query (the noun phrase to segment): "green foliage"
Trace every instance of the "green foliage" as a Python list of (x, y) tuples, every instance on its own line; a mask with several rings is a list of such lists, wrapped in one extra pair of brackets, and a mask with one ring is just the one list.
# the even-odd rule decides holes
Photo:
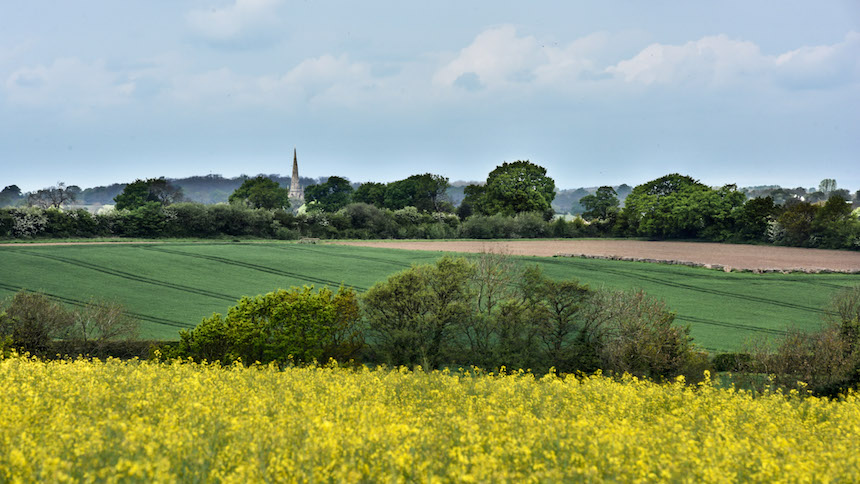
[(131, 237), (150, 237), (154, 238), (163, 236), (166, 232), (169, 213), (165, 211), (164, 207), (160, 202), (150, 201), (133, 209), (125, 211), (124, 216), (118, 219), (115, 230), (122, 236)]
[(634, 235), (662, 238), (693, 238), (702, 237), (721, 240), (731, 237), (734, 211), (744, 203), (744, 195), (736, 190), (736, 186), (730, 185), (715, 190), (687, 176), (671, 174), (635, 187), (630, 195), (626, 198), (623, 215), (629, 231)]
[(562, 372), (591, 371), (601, 368), (651, 377), (671, 377), (690, 369), (697, 360), (690, 344), (689, 329), (673, 325), (674, 315), (660, 302), (647, 297), (642, 292), (602, 291), (594, 293), (576, 280), (556, 280), (546, 277), (538, 267), (521, 269), (507, 257), (495, 254), (482, 254), (473, 262), (444, 256), (434, 265), (415, 266), (373, 286), (363, 297), (364, 311), (371, 333), (372, 346), (387, 363), (394, 365), (420, 365), (425, 368), (435, 368), (443, 364), (460, 365), (474, 364), (490, 368), (529, 368), (541, 373), (553, 367)]
[(610, 186), (603, 186), (598, 189), (596, 193), (587, 195), (580, 198), (578, 203), (586, 209), (581, 216), (586, 220), (590, 221), (596, 219), (607, 219), (617, 211), (620, 203), (617, 197), (616, 191)]
[(277, 182), (267, 177), (261, 175), (254, 178), (245, 180), (240, 187), (235, 190), (228, 198), (229, 203), (234, 204), (241, 204), (252, 208), (261, 209), (289, 209), (291, 205), (289, 198), (289, 190), (280, 186)]
[(384, 196), (384, 207), (393, 210), (397, 210), (412, 206), (422, 212), (429, 212), (452, 211), (453, 207), (447, 198), (446, 191), (449, 185), (448, 178), (428, 173), (420, 175), (412, 175), (406, 179), (393, 182), (386, 185)]
[(812, 226), (812, 231), (816, 237), (816, 246), (824, 248), (834, 248), (851, 247), (855, 239), (860, 240), (860, 223), (851, 216), (851, 204), (838, 195), (832, 195), (827, 201), (815, 214)]
[(535, 266), (524, 270), (519, 283), (521, 295), (528, 319), (536, 328), (537, 335), (542, 343), (545, 356), (545, 365), (566, 372), (579, 371), (592, 371), (598, 369), (597, 349), (600, 343), (600, 335), (594, 333), (589, 322), (584, 320), (581, 313), (592, 295), (587, 286), (574, 279), (558, 281), (546, 277), (539, 267)]
[(589, 323), (602, 337), (599, 352), (602, 368), (611, 371), (655, 378), (669, 378), (686, 373), (695, 373), (688, 370), (698, 364), (688, 326), (673, 325), (675, 314), (668, 310), (664, 302), (651, 297), (640, 291), (601, 291), (590, 303), (592, 312)]
[(205, 319), (194, 329), (181, 331), (177, 351), (179, 356), (225, 363), (241, 360), (246, 363), (261, 362), (309, 362), (329, 357), (344, 360), (352, 357), (362, 344), (362, 335), (358, 326), (359, 310), (355, 292), (342, 286), (336, 294), (325, 287), (315, 292), (312, 287), (281, 290), (254, 297), (243, 297), (236, 306), (230, 308), (225, 319), (219, 313)]
[(743, 374), (739, 381), (757, 388), (762, 388), (763, 384), (755, 379), (755, 375), (768, 374), (767, 384), (785, 388), (811, 392), (817, 395), (834, 397), (852, 388), (856, 389), (860, 383), (860, 284), (836, 292), (824, 310), (825, 324), (814, 330), (789, 329), (785, 335), (773, 340), (759, 339), (748, 342), (749, 359), (739, 366), (738, 370)]
[(397, 273), (370, 288), (362, 298), (364, 313), (377, 349), (390, 365), (420, 365), (428, 369), (437, 367), (449, 357), (455, 324), (469, 317), (470, 290), (467, 283), (473, 271), (472, 266), (463, 258), (442, 257), (435, 265), (414, 266), (408, 270)]
[(139, 179), (127, 185), (123, 191), (114, 198), (117, 210), (121, 210), (128, 209), (132, 210), (142, 207), (151, 202), (157, 203), (164, 206), (184, 200), (181, 188), (176, 187), (162, 177), (143, 180)]
[(381, 183), (371, 182), (367, 182), (360, 185), (353, 193), (352, 198), (353, 202), (359, 203), (363, 203), (375, 206), (382, 209), (385, 205), (385, 201), (386, 185)]
[(813, 223), (819, 209), (816, 205), (803, 201), (800, 201), (786, 206), (777, 219), (778, 223), (782, 230), (779, 238), (774, 242), (779, 242), (787, 245), (807, 247), (816, 245), (812, 238), (813, 232)]
[(217, 235), (217, 231), (215, 225), (215, 218), (210, 208), (203, 204), (187, 202), (172, 204), (170, 208), (172, 216), (168, 222), (168, 226), (166, 230), (169, 235), (180, 237), (209, 237)]
[(488, 176), (486, 183), (482, 188), (472, 185), (466, 188), (467, 199), (482, 213), (490, 215), (499, 213), (509, 215), (525, 212), (531, 212), (552, 213), (551, 204), (555, 196), (555, 184), (552, 178), (546, 176), (546, 169), (528, 161), (516, 161), (511, 163), (506, 162), (494, 169)]
[[(128, 315), (123, 305), (105, 300), (93, 299), (78, 309), (71, 310), (54, 301), (44, 294), (21, 290), (0, 307), (0, 342), (5, 341), (18, 350), (41, 356), (53, 356), (52, 352), (60, 346), (66, 354), (103, 354), (103, 349), (108, 343), (120, 340), (127, 341), (136, 338), (139, 324), (137, 320)], [(60, 339), (64, 344), (58, 345)]]
[(763, 198), (754, 198), (747, 201), (735, 212), (735, 232), (733, 238), (744, 241), (763, 241), (767, 240), (767, 230), (769, 225), (774, 219), (778, 210), (771, 197), (765, 197)]
[(335, 176), (331, 176), (324, 184), (311, 185), (305, 188), (305, 199), (314, 210), (320, 210), (324, 212), (335, 212), (350, 203), (353, 189), (349, 181), (343, 178)]
[(23, 195), (19, 187), (15, 184), (4, 187), (0, 194), (0, 207), (7, 206), (13, 206), (17, 204), (23, 200)]
[(45, 355), (52, 339), (65, 334), (74, 323), (74, 317), (72, 313), (43, 294), (21, 290), (4, 304), (5, 308), (0, 319), (0, 338), (11, 337), (12, 343), (17, 349), (39, 355)]

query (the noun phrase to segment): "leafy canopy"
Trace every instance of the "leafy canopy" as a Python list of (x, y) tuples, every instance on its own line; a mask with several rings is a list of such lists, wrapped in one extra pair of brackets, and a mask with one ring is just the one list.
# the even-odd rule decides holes
[(349, 181), (343, 178), (336, 176), (331, 176), (325, 183), (312, 185), (305, 188), (305, 197), (308, 202), (314, 202), (313, 207), (324, 212), (335, 212), (350, 203), (352, 196), (353, 189)]
[(278, 183), (264, 176), (260, 175), (252, 179), (248, 179), (228, 197), (228, 201), (232, 204), (243, 204), (254, 208), (271, 209), (290, 208), (289, 190), (281, 187)]
[(484, 186), (472, 185), (465, 188), (466, 201), (482, 213), (486, 215), (502, 214), (509, 215), (526, 212), (551, 212), (551, 204), (555, 196), (555, 185), (554, 180), (546, 175), (546, 169), (528, 161), (516, 161), (511, 163), (506, 162), (496, 168), (490, 173)]
[(156, 202), (164, 206), (183, 201), (184, 197), (181, 188), (174, 186), (162, 177), (143, 180), (139, 179), (127, 185), (123, 191), (114, 198), (117, 210), (129, 209), (132, 210), (143, 206), (150, 202)]
[(611, 214), (617, 212), (620, 203), (617, 197), (616, 191), (610, 186), (603, 186), (598, 189), (596, 193), (587, 195), (581, 198), (578, 203), (586, 209), (582, 215), (585, 220), (602, 219), (608, 219)]

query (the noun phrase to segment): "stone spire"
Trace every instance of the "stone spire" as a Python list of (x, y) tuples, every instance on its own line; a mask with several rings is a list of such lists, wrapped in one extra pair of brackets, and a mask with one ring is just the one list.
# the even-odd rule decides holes
[(292, 171), (291, 184), (289, 192), (289, 198), (291, 199), (304, 200), (304, 196), (303, 191), (299, 183), (299, 176), (296, 150), (294, 147), (294, 157)]

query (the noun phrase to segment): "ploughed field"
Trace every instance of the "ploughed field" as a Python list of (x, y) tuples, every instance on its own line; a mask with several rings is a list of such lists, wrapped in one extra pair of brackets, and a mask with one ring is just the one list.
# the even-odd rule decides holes
[(664, 262), (690, 263), (717, 266), (724, 268), (757, 271), (821, 271), (860, 272), (860, 252), (788, 247), (762, 246), (693, 242), (576, 239), (572, 240), (467, 241), (359, 241), (337, 242), (355, 246), (462, 252), (474, 252), (491, 251), (517, 255), (548, 256), (595, 256), (615, 258), (652, 259)]
[[(539, 265), (553, 278), (575, 278), (596, 288), (641, 289), (665, 301), (677, 314), (676, 322), (691, 325), (693, 339), (702, 347), (714, 352), (740, 349), (747, 339), (782, 335), (788, 327), (814, 328), (821, 324), (824, 306), (837, 289), (860, 283), (860, 276), (853, 274), (755, 273), (727, 272), (676, 265), (594, 259), (521, 255), (524, 247), (537, 247), (549, 244), (565, 244), (569, 241), (477, 242), (432, 242), (435, 252), (326, 244), (312, 245), (283, 242), (239, 243), (205, 241), (197, 242), (61, 245), (42, 246), (23, 244), (0, 247), (0, 297), (9, 296), (22, 288), (44, 292), (68, 305), (81, 305), (95, 297), (121, 301), (143, 324), (142, 337), (175, 340), (179, 329), (192, 327), (214, 312), (225, 313), (239, 298), (302, 285), (338, 287), (342, 283), (361, 292), (410, 265), (432, 263), (443, 254), (437, 251), (494, 250), (511, 253), (524, 263)], [(571, 246), (563, 245), (556, 252), (577, 253)], [(850, 260), (858, 254), (837, 252)], [(393, 242), (400, 247), (415, 247), (402, 242)], [(705, 249), (710, 244), (691, 244)], [(642, 258), (664, 258), (653, 254)]]

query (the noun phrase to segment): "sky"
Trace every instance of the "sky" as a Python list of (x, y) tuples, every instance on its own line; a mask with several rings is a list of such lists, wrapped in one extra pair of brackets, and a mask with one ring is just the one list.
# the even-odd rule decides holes
[(504, 161), (528, 160), (544, 167), (560, 188), (643, 183), (669, 173), (683, 173), (710, 185), (814, 187), (824, 178), (836, 178), (839, 189), (860, 190), (860, 2), (853, 0), (666, 1), (521, 1), (489, 0), (414, 2), (401, 1), (267, 0), (0, 0), (0, 187), (15, 184), (27, 192), (62, 182), (82, 188), (163, 176), (289, 174), (295, 147), (302, 177), (343, 176), (355, 182), (388, 182), (423, 173), (441, 174), (452, 180), (485, 180), (489, 172)]

